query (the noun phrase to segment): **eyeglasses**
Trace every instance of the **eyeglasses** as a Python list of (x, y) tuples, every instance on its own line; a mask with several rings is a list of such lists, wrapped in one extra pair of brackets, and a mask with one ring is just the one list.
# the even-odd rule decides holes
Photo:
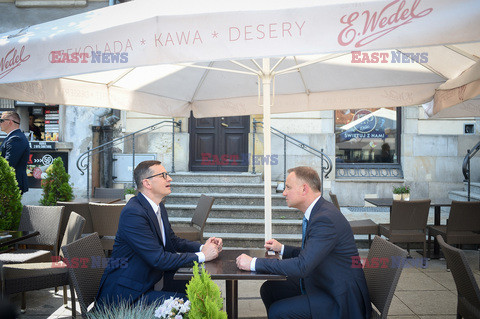
[(0, 123), (2, 123), (8, 120), (13, 122), (17, 124), (21, 124), (20, 123), (11, 119), (0, 119)]
[(145, 178), (145, 179), (149, 179), (157, 176), (161, 176), (165, 179), (167, 179), (167, 176), (171, 176), (166, 172), (161, 172), (163, 173), (156, 174)]

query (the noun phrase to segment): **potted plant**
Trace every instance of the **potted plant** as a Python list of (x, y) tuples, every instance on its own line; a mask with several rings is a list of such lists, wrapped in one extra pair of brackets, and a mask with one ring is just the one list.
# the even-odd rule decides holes
[(128, 187), (124, 189), (125, 201), (128, 202), (131, 198), (135, 196), (136, 192), (135, 188), (132, 187)]
[(394, 185), (393, 190), (393, 199), (396, 200), (402, 200), (403, 186), (395, 187)]
[(408, 186), (404, 186), (402, 190), (402, 200), (409, 201), (410, 197), (410, 187)]
[(17, 230), (22, 210), (21, 197), (21, 193), (15, 176), (15, 172), (6, 159), (0, 156), (0, 230)]
[(45, 206), (51, 206), (56, 205), (57, 201), (71, 201), (74, 197), (72, 188), (69, 182), (70, 175), (68, 175), (65, 169), (62, 159), (58, 156), (53, 162), (46, 170), (47, 176), (46, 178), (42, 180), (41, 184), (43, 191), (42, 197), (39, 203)]

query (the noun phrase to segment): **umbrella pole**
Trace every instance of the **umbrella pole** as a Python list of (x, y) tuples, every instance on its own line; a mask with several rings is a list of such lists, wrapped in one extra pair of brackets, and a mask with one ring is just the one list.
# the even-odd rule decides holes
[(263, 124), (264, 146), (264, 195), (265, 217), (265, 240), (268, 240), (272, 238), (272, 217), (271, 194), (271, 167), (270, 163), (271, 155), (271, 137), (270, 108), (271, 99), (270, 95), (271, 89), (271, 82), (272, 76), (270, 68), (270, 60), (267, 58), (263, 58), (263, 73), (261, 77), (263, 88), (263, 118), (264, 126)]

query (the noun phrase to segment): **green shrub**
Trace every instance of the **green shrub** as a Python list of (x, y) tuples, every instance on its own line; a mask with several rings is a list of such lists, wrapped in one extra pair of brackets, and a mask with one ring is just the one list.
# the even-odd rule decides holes
[(6, 159), (0, 156), (0, 230), (17, 230), (22, 210), (21, 198), (21, 194), (15, 175), (15, 171), (8, 163)]
[(187, 285), (186, 293), (188, 298), (190, 301), (190, 311), (188, 314), (189, 319), (227, 319), (227, 316), (226, 312), (222, 311), (223, 305), (223, 300), (218, 286), (213, 281), (210, 276), (206, 271), (203, 264), (202, 267), (201, 274), (199, 274), (198, 262), (194, 262), (193, 272), (194, 276)]
[(56, 201), (71, 201), (74, 197), (72, 188), (69, 182), (70, 175), (68, 175), (64, 167), (62, 159), (58, 156), (53, 162), (46, 170), (47, 178), (42, 181), (41, 185), (43, 190), (42, 198), (39, 203), (46, 206), (51, 206), (56, 205)]

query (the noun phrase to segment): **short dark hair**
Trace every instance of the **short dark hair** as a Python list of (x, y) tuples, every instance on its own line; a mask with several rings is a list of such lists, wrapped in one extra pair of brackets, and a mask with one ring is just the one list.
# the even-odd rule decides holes
[(288, 174), (294, 172), (297, 178), (301, 179), (302, 180), (309, 185), (312, 190), (320, 192), (321, 188), (321, 182), (318, 174), (317, 171), (310, 167), (306, 166), (300, 166), (298, 167), (292, 168), (288, 170)]
[(161, 165), (161, 162), (156, 160), (147, 160), (149, 161), (144, 161), (138, 164), (134, 171), (134, 179), (138, 190), (141, 190), (143, 187), (142, 181), (153, 173), (150, 167), (157, 165)]
[(15, 124), (20, 124), (20, 117), (18, 113), (14, 111), (5, 111), (1, 114), (3, 115), (4, 113), (8, 119), (12, 120), (17, 123)]

